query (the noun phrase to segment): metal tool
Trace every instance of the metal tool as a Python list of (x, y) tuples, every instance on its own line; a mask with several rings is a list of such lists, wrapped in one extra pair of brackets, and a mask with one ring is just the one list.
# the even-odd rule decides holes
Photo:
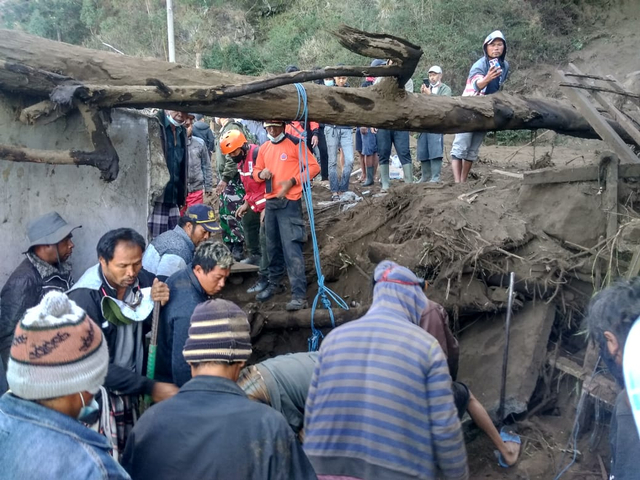
[(501, 383), (500, 400), (498, 412), (498, 420), (500, 425), (502, 425), (504, 420), (505, 407), (506, 387), (507, 376), (510, 335), (510, 327), (512, 312), (514, 289), (515, 273), (511, 271), (509, 280), (508, 297), (508, 302), (505, 326), (505, 344), (504, 348), (502, 372)]
[[(160, 301), (155, 301), (152, 316), (152, 327), (147, 363), (147, 369), (146, 376), (150, 379), (154, 379), (155, 373), (155, 367), (157, 347), (158, 337), (158, 328), (161, 305)], [(147, 394), (145, 397), (145, 402), (149, 407), (151, 404), (151, 397)]]

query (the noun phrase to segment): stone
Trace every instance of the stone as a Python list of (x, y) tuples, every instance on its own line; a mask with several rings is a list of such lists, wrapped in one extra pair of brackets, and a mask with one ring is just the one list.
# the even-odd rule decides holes
[[(505, 407), (505, 415), (522, 413), (527, 410), (528, 403), (535, 389), (538, 379), (546, 360), (547, 346), (555, 316), (555, 303), (548, 304), (541, 301), (527, 303), (521, 311), (513, 314), (511, 324)], [(457, 379), (466, 384), (495, 420), (499, 406), (504, 346), (505, 342), (505, 326), (506, 314), (500, 314), (474, 323), (464, 331), (460, 339), (460, 365)]]

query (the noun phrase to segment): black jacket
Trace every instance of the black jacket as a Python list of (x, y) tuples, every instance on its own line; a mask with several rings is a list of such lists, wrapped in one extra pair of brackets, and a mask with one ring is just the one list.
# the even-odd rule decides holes
[[(104, 318), (100, 305), (103, 297), (102, 288), (109, 296), (116, 297), (116, 291), (103, 281), (101, 289), (97, 290), (86, 288), (77, 288), (68, 293), (69, 298), (76, 302), (101, 328), (107, 342), (110, 360), (107, 376), (104, 385), (106, 389), (127, 395), (151, 394), (155, 382), (139, 374), (114, 364), (114, 359), (116, 350), (117, 330), (116, 326)], [(139, 288), (151, 287), (155, 276), (143, 269), (138, 273)], [(151, 314), (144, 322), (145, 334), (151, 329)], [(147, 355), (145, 351), (144, 358), (146, 362)], [(103, 275), (100, 268), (100, 275)]]
[(43, 267), (46, 271), (44, 278), (29, 258), (25, 258), (21, 264), (13, 272), (0, 292), (0, 356), (5, 369), (8, 367), (8, 359), (14, 332), (17, 324), (28, 308), (36, 306), (45, 294), (54, 290), (65, 292), (72, 286), (73, 282), (70, 271), (62, 273), (54, 267), (47, 265)]
[(196, 306), (209, 298), (200, 285), (191, 267), (186, 268), (171, 275), (166, 282), (170, 290), (170, 301), (162, 308), (158, 332), (158, 340), (155, 378), (159, 381), (174, 383), (180, 387), (191, 379), (191, 372), (189, 366), (184, 359), (182, 352), (187, 339), (191, 316)]
[(282, 415), (267, 405), (249, 400), (240, 388), (229, 379), (210, 376), (197, 376), (184, 385), (177, 395), (153, 406), (142, 415), (129, 435), (122, 459), (122, 465), (134, 480), (142, 479), (167, 480), (181, 479), (185, 480), (208, 479), (243, 480), (317, 480), (316, 475), (301, 446)]
[(193, 124), (192, 130), (192, 134), (197, 137), (203, 140), (209, 152), (215, 152), (215, 139), (214, 135), (209, 126), (204, 121), (198, 121)]
[(160, 131), (163, 150), (165, 157), (170, 179), (165, 188), (163, 199), (163, 203), (167, 204), (184, 206), (187, 194), (188, 166), (188, 154), (186, 128), (182, 126), (176, 127), (176, 135), (175, 142), (172, 129), (170, 124), (166, 117), (165, 111), (161, 110), (157, 116), (161, 126)]

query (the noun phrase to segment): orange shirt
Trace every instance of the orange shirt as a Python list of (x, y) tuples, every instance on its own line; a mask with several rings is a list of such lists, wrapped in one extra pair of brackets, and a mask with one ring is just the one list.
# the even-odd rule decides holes
[[(272, 173), (272, 192), (264, 194), (266, 199), (275, 198), (281, 189), (280, 183), (294, 178), (296, 182), (294, 186), (287, 192), (286, 198), (292, 200), (300, 200), (302, 193), (302, 183), (299, 162), (299, 145), (300, 139), (291, 136), (287, 134), (284, 140), (276, 144), (269, 141), (266, 142), (260, 147), (253, 171), (253, 178), (258, 182), (266, 181), (257, 177), (261, 171), (266, 168)], [(302, 148), (307, 151), (309, 167), (309, 175), (312, 180), (320, 171), (320, 167), (315, 157), (309, 150), (305, 144)]]

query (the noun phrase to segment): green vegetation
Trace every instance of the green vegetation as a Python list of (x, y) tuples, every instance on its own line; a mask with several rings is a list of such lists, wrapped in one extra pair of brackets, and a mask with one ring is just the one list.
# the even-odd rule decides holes
[[(282, 72), (288, 63), (306, 67), (344, 64), (362, 64), (370, 61), (343, 49), (328, 32), (343, 23), (369, 31), (388, 32), (422, 46), (425, 53), (413, 80), (417, 88), (430, 65), (439, 63), (445, 71), (445, 80), (458, 93), (462, 91), (470, 65), (482, 54), (481, 45), (485, 35), (496, 29), (502, 29), (508, 40), (508, 58), (515, 69), (527, 68), (540, 62), (553, 63), (563, 60), (569, 52), (580, 48), (593, 32), (593, 26), (606, 12), (611, 0), (409, 0), (294, 0), (174, 0), (177, 57), (180, 62), (193, 65), (199, 53), (205, 68), (214, 68), (252, 75)], [(166, 21), (165, 2), (161, 0), (6, 0), (1, 15), (3, 25), (46, 37), (99, 49), (117, 49), (131, 55), (166, 58)]]

